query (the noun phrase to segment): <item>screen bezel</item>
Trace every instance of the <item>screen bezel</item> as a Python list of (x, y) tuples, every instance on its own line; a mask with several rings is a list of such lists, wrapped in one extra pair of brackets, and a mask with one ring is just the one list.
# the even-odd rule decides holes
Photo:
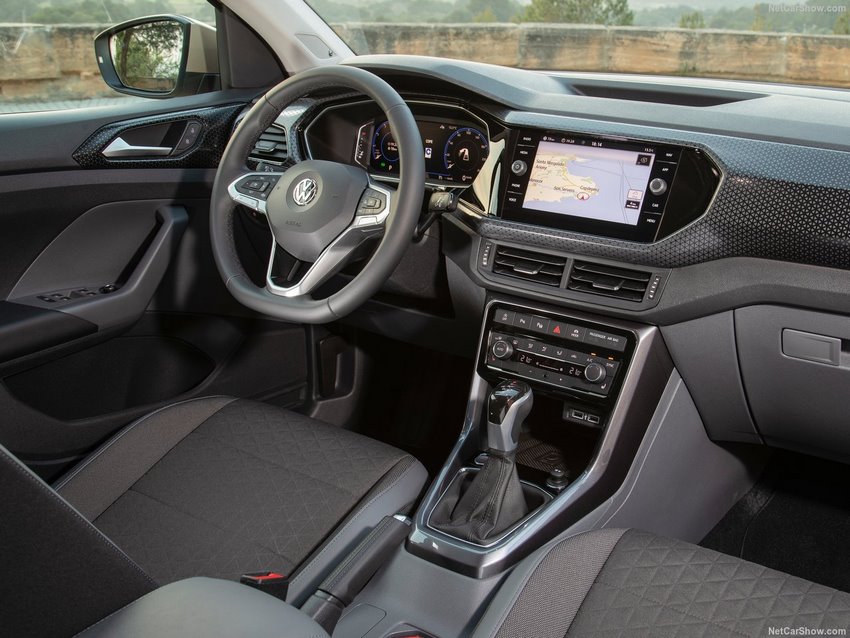
[[(651, 242), (655, 240), (663, 223), (675, 185), (678, 166), (683, 150), (680, 146), (613, 137), (583, 135), (545, 129), (525, 129), (513, 132), (511, 143), (512, 152), (508, 158), (503, 173), (501, 216), (503, 220), (637, 242)], [(675, 158), (675, 167), (668, 182), (668, 188), (662, 200), (661, 215), (648, 215), (645, 208), (650, 200), (645, 199), (638, 224), (631, 225), (527, 208), (522, 206), (534, 160), (540, 140), (543, 136), (567, 137), (573, 140), (583, 141), (587, 147), (593, 142), (601, 142), (603, 147), (655, 154), (655, 158), (648, 182), (652, 180), (660, 169), (659, 164), (665, 165), (664, 157)], [(519, 141), (530, 137), (534, 139), (534, 150), (526, 162), (528, 166), (526, 174), (522, 178), (523, 186), (520, 199), (515, 203), (510, 202), (511, 189), (509, 185), (515, 178), (511, 171), (511, 164), (516, 157)]]

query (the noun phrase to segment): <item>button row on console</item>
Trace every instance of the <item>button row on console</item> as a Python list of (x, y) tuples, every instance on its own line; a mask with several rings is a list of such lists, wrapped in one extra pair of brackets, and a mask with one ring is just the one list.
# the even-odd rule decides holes
[(549, 319), (541, 316), (517, 312), (501, 308), (497, 308), (494, 315), (494, 322), (505, 325), (509, 325), (533, 332), (598, 346), (621, 352), (626, 349), (626, 340), (623, 336)]
[(596, 363), (603, 366), (613, 377), (619, 366), (619, 362), (614, 361), (583, 352), (573, 350), (549, 343), (491, 331), (488, 346), (501, 341), (508, 343), (516, 350), (537, 354), (560, 361), (585, 365)]
[[(538, 341), (492, 331), (489, 336), (486, 363), (493, 368), (514, 373), (529, 379), (546, 382), (565, 389), (578, 389), (598, 394), (607, 395), (618, 370), (619, 362), (608, 360), (581, 352), (575, 351)], [(582, 378), (543, 367), (525, 364), (513, 357), (509, 359), (499, 359), (491, 347), (500, 342), (511, 345), (515, 351), (539, 354), (547, 358), (570, 364), (576, 364), (582, 367), (595, 363), (606, 369), (606, 380), (601, 383), (591, 383)]]

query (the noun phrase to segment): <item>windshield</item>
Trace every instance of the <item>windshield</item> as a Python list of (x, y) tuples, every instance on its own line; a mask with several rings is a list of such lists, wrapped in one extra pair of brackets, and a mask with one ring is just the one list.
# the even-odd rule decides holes
[(356, 53), (416, 54), (478, 61), (528, 69), (652, 74), (850, 87), (850, 2), (811, 0), (798, 3), (756, 3), (746, 0), (426, 0), (399, 2), (395, 0), (308, 0), (312, 7)]

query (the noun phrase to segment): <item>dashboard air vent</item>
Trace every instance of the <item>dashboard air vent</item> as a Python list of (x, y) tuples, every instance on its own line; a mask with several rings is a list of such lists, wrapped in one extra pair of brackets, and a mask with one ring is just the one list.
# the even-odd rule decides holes
[(249, 155), (249, 159), (277, 164), (284, 164), (288, 158), (286, 130), (273, 124), (259, 138)]
[(590, 262), (575, 261), (571, 271), (567, 286), (569, 290), (605, 296), (635, 302), (642, 302), (649, 283), (652, 273), (602, 265)]
[(504, 246), (497, 246), (493, 267), (493, 273), (525, 280), (550, 286), (559, 287), (566, 267), (567, 259), (568, 258)]

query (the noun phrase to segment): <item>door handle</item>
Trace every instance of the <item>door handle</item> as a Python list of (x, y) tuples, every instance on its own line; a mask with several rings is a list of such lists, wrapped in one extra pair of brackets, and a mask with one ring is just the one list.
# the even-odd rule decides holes
[(152, 156), (169, 156), (173, 150), (173, 147), (150, 146), (138, 146), (127, 143), (123, 138), (119, 136), (114, 139), (107, 147), (103, 149), (102, 155), (107, 158), (149, 157)]

